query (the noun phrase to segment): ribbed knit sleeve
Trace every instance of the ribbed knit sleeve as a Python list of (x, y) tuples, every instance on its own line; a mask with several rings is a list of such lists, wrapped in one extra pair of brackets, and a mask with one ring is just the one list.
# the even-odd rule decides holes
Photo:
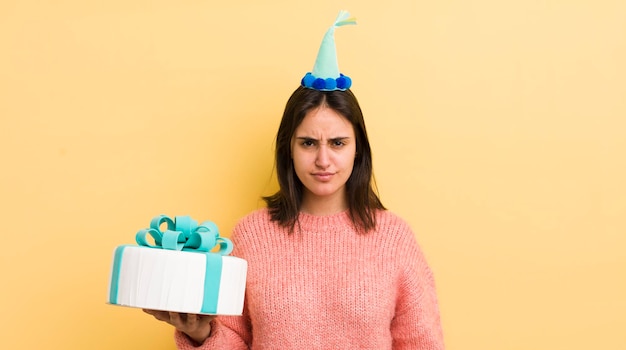
[(232, 317), (220, 317), (212, 322), (211, 334), (203, 344), (197, 347), (194, 344), (185, 334), (177, 330), (175, 332), (175, 341), (177, 348), (182, 350), (203, 349), (220, 349), (243, 350), (247, 350), (249, 348), (240, 335), (231, 328), (224, 324), (224, 319)]
[(388, 212), (379, 219), (379, 231), (384, 232), (395, 238), (394, 246), (396, 247), (395, 261), (398, 273), (398, 291), (394, 318), (391, 323), (391, 329), (394, 350), (414, 349), (429, 350), (440, 350), (445, 348), (444, 344), (434, 278), (431, 270), (418, 244), (414, 233), (405, 221)]

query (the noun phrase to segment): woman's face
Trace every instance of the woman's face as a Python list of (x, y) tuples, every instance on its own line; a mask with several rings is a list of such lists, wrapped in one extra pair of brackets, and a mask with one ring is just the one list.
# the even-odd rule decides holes
[(292, 157), (296, 174), (305, 187), (303, 196), (302, 209), (306, 211), (317, 212), (335, 212), (347, 209), (347, 203), (345, 193), (345, 185), (352, 172), (356, 153), (356, 141), (353, 127), (347, 119), (329, 107), (321, 106), (308, 112), (301, 123), (295, 131), (291, 143)]

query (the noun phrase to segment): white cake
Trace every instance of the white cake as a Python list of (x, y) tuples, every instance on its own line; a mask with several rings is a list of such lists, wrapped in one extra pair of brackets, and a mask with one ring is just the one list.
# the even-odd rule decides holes
[[(191, 249), (186, 250), (164, 249), (160, 246), (162, 235), (164, 238), (174, 230), (162, 232), (157, 227), (169, 218), (159, 220), (153, 219), (152, 232), (147, 229), (139, 232), (136, 239), (141, 246), (121, 245), (115, 249), (110, 279), (108, 303), (117, 305), (149, 309), (198, 314), (241, 315), (243, 310), (247, 268), (247, 262), (240, 258), (224, 255), (224, 251), (217, 253)], [(193, 225), (189, 228), (189, 217), (176, 217), (177, 222), (186, 222), (182, 230), (190, 231), (198, 226)], [(146, 244), (145, 234), (157, 236), (158, 245)], [(224, 238), (217, 238), (223, 248), (230, 242)], [(185, 233), (176, 231), (179, 237), (190, 236), (189, 232)], [(214, 237), (209, 250), (216, 244)], [(207, 230), (196, 230), (204, 235)], [(170, 219), (173, 230), (177, 228)]]

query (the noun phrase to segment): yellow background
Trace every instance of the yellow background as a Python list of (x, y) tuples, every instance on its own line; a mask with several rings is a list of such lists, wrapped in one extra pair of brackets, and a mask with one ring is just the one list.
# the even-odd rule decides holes
[(620, 0), (500, 1), (429, 1), (401, 0), (379, 1), (77, 1), (8, 0), (0, 3), (0, 118), (2, 245), (0, 255), (0, 349), (173, 349), (172, 329), (138, 310), (105, 305), (113, 247), (134, 241), (134, 234), (156, 214), (190, 215), (199, 220), (214, 220), (227, 236), (238, 218), (264, 204), (258, 198), (277, 189), (272, 176), (272, 142), (286, 100), (305, 72), (311, 69), (323, 34), (341, 8), (349, 10), (360, 23), (336, 32), (340, 69), (351, 76), (366, 118), (374, 152), (375, 172), (383, 203), (410, 222), (436, 274), (447, 349), (626, 349), (626, 3)]

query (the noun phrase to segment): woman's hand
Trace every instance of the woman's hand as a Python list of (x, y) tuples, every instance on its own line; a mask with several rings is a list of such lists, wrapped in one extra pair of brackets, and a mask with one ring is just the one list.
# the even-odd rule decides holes
[(166, 322), (170, 324), (180, 331), (184, 333), (192, 340), (199, 345), (203, 343), (209, 336), (211, 331), (210, 322), (217, 317), (213, 315), (205, 315), (181, 313), (147, 309), (143, 309), (143, 311), (153, 316), (158, 320)]

